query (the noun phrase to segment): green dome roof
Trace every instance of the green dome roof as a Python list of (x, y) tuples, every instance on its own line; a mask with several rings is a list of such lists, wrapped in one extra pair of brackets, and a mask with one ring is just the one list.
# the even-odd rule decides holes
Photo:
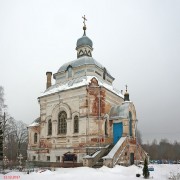
[(77, 40), (76, 48), (77, 46), (77, 48), (81, 46), (90, 46), (92, 49), (93, 44), (91, 39), (85, 35), (82, 36), (82, 37)]

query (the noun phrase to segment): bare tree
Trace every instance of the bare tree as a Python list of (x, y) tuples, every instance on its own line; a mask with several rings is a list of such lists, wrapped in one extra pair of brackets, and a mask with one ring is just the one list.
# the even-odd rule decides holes
[(5, 111), (3, 114), (3, 110), (7, 107), (6, 106), (4, 102), (4, 90), (2, 86), (0, 86), (0, 160), (4, 159), (3, 158), (4, 152), (4, 132), (6, 120), (5, 119)]
[(179, 144), (176, 140), (173, 144), (173, 148), (174, 160), (180, 160), (180, 141)]
[(149, 148), (151, 156), (154, 158), (152, 159), (158, 159), (158, 150), (159, 152), (158, 148), (158, 144), (156, 139), (155, 138)]
[(27, 155), (27, 140), (28, 136), (27, 125), (21, 121), (17, 121), (6, 112), (6, 113), (3, 114), (3, 110), (5, 112), (5, 110), (7, 107), (4, 102), (4, 90), (2, 86), (0, 86), (0, 116), (1, 126), (3, 133), (3, 147), (4, 155), (6, 155), (10, 161), (11, 160), (16, 161), (17, 157), (21, 152), (25, 158)]
[(163, 160), (174, 160), (176, 161), (180, 159), (180, 142), (175, 141), (174, 143), (170, 143), (167, 139), (161, 139), (159, 143), (157, 143), (157, 140), (153, 140), (153, 142), (151, 144), (147, 143), (148, 144), (143, 144), (143, 148), (147, 151), (150, 156), (151, 159), (154, 160), (162, 160), (162, 162), (166, 162)]
[(3, 109), (7, 107), (4, 102), (4, 89), (1, 85), (0, 88), (0, 115), (2, 119), (3, 115)]
[[(6, 135), (7, 139), (6, 137), (7, 142), (10, 141), (11, 141), (15, 142), (16, 146), (16, 152), (18, 156), (20, 153), (25, 155), (26, 154), (27, 146), (26, 148), (27, 144), (27, 140), (28, 136), (27, 125), (21, 121), (15, 121), (12, 117), (11, 120), (10, 118), (6, 127), (6, 131), (7, 137)], [(24, 146), (26, 147), (23, 147)]]
[(5, 113), (5, 109), (7, 108), (7, 105), (5, 105), (4, 100), (5, 102), (4, 97), (4, 89), (1, 85), (0, 88), (0, 115), (1, 127), (3, 134), (3, 143), (4, 145), (5, 137), (5, 131), (7, 123), (7, 121), (10, 119), (8, 118), (12, 118), (7, 114), (9, 113)]

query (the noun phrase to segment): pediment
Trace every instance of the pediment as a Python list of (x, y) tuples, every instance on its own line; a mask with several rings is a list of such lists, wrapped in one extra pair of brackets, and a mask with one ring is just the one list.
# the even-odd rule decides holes
[(93, 77), (90, 82), (89, 85), (91, 87), (99, 86), (98, 81), (95, 77)]

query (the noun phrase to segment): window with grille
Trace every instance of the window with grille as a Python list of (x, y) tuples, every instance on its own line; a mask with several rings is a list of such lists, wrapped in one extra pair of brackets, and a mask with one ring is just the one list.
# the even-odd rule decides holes
[(79, 120), (78, 116), (75, 116), (74, 119), (74, 133), (78, 133), (79, 131)]
[(37, 143), (37, 133), (35, 133), (34, 136), (34, 143)]
[(52, 135), (52, 124), (51, 120), (52, 119), (48, 120), (48, 135)]
[(65, 111), (61, 111), (59, 114), (58, 119), (58, 134), (66, 134), (67, 130), (67, 124), (66, 119), (67, 121), (67, 115)]

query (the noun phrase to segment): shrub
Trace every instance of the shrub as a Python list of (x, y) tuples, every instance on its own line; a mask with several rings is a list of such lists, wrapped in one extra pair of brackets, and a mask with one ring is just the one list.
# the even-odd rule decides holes
[(147, 178), (145, 179), (149, 178), (149, 173), (148, 166), (147, 157), (144, 162), (143, 173), (144, 178)]

